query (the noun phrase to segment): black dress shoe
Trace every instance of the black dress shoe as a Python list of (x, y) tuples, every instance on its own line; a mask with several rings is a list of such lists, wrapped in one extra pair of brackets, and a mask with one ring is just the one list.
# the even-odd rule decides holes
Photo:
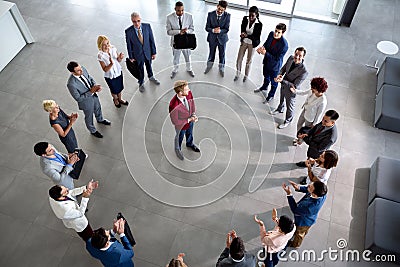
[(177, 156), (180, 160), (184, 160), (184, 157), (181, 151), (182, 150), (175, 149), (175, 152)]
[(96, 131), (97, 132), (91, 133), (91, 134), (96, 137), (99, 138), (103, 138), (103, 136), (100, 132)]
[(111, 122), (109, 120), (105, 119), (102, 121), (98, 123), (100, 123), (106, 125), (111, 125)]
[(192, 146), (188, 146), (188, 148), (189, 148), (196, 152), (200, 152), (200, 150), (197, 146), (193, 144)]
[(128, 106), (129, 102), (127, 101), (122, 101), (124, 102), (119, 101), (119, 103), (123, 105)]
[(305, 161), (299, 161), (301, 162), (297, 162), (296, 165), (296, 166), (305, 168), (306, 166)]
[(300, 183), (302, 185), (306, 185), (307, 183), (307, 176), (303, 176), (299, 178), (301, 179)]

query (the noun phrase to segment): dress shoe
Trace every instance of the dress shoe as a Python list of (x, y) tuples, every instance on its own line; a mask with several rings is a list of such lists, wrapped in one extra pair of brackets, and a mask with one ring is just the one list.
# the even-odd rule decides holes
[(272, 115), (277, 115), (278, 113), (282, 113), (284, 112), (277, 110), (273, 110), (275, 111), (270, 111), (269, 114)]
[(303, 176), (299, 178), (302, 179), (300, 181), (301, 186), (302, 185), (306, 185), (307, 183), (307, 176)]
[(233, 81), (237, 81), (239, 77), (240, 76), (235, 76), (233, 80)]
[(288, 125), (289, 127), (290, 122), (285, 121), (285, 122), (279, 125), (278, 124), (278, 129), (282, 129), (287, 127)]
[(244, 82), (246, 82), (247, 78), (247, 76), (244, 76), (243, 81)]
[(224, 77), (224, 71), (223, 70), (219, 70), (219, 73), (221, 77)]
[(160, 81), (158, 80), (153, 76), (149, 78), (150, 81), (157, 85), (160, 85)]
[(103, 138), (103, 136), (100, 132), (96, 131), (97, 132), (91, 133), (91, 134), (96, 137), (99, 138)]
[(261, 92), (263, 90), (259, 89), (255, 89), (254, 92), (255, 93)]
[(127, 101), (121, 100), (123, 101), (119, 101), (119, 103), (123, 105), (128, 106), (129, 102)]
[(193, 70), (189, 70), (191, 71), (187, 71), (188, 73), (191, 77), (195, 77), (195, 72), (194, 74)]
[(296, 166), (305, 168), (306, 166), (305, 161), (299, 161), (301, 162), (297, 162), (296, 165)]
[(207, 67), (204, 72), (204, 74), (207, 74), (211, 69), (211, 67)]
[(175, 71), (171, 72), (170, 78), (173, 79), (174, 79), (177, 73), (178, 72), (173, 72)]
[(193, 144), (192, 146), (186, 146), (191, 149), (195, 152), (200, 152), (200, 150), (197, 146)]
[(269, 103), (269, 102), (274, 98), (269, 96), (267, 97), (266, 98), (263, 102), (263, 104)]
[(116, 104), (114, 102), (115, 107), (117, 108), (121, 108), (121, 104), (120, 103)]
[(175, 150), (176, 155), (180, 160), (184, 160), (184, 157), (182, 152), (180, 151), (182, 150), (176, 149)]
[(106, 125), (111, 125), (111, 122), (109, 120), (105, 119), (102, 121), (97, 123), (100, 123)]

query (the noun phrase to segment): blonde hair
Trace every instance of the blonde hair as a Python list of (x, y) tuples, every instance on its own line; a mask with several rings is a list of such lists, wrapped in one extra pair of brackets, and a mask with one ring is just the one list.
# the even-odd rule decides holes
[(97, 45), (99, 50), (102, 50), (102, 45), (105, 40), (109, 40), (107, 36), (103, 35), (99, 35), (97, 39)]
[(43, 107), (46, 112), (51, 112), (54, 107), (57, 106), (56, 102), (53, 100), (44, 100), (42, 103)]
[(179, 80), (175, 81), (174, 85), (174, 89), (177, 94), (180, 92), (183, 92), (184, 88), (184, 87), (188, 85), (188, 82), (185, 80)]

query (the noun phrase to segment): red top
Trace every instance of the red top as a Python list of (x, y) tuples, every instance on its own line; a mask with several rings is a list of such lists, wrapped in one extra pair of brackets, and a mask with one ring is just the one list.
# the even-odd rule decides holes
[(188, 119), (195, 113), (195, 106), (193, 98), (191, 91), (190, 90), (188, 94), (186, 97), (187, 100), (189, 105), (189, 111), (185, 106), (179, 99), (176, 94), (173, 98), (172, 98), (170, 102), (169, 107), (170, 118), (176, 129), (181, 130), (187, 130), (189, 127)]

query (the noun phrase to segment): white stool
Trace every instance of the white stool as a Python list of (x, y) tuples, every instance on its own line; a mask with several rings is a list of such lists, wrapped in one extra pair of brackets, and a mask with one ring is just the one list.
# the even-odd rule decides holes
[[(385, 55), (393, 55), (397, 54), (399, 50), (398, 46), (394, 43), (390, 41), (381, 41), (377, 43), (377, 49), (382, 53)], [(374, 68), (377, 69), (377, 74), (379, 70), (378, 64), (378, 60), (377, 58), (374, 65), (366, 64), (364, 64), (368, 67)]]

